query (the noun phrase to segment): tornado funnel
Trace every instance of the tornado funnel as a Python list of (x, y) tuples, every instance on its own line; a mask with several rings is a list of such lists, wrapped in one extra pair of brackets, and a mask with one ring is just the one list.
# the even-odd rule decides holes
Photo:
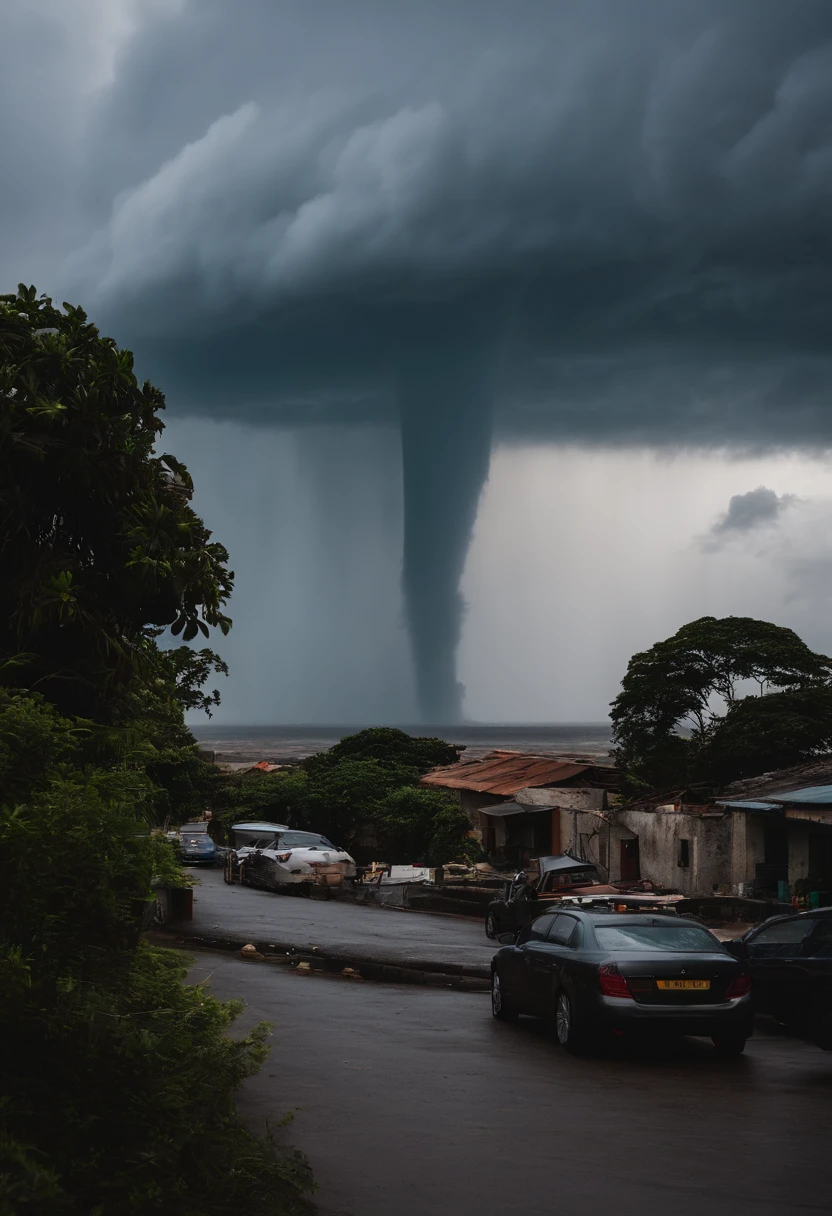
[(460, 582), (476, 518), (481, 491), (489, 472), (500, 310), (492, 301), (479, 301), (414, 309), (412, 337), (401, 351), (398, 364), (404, 496), (403, 589), (420, 711), (424, 722), (449, 725), (461, 719), (464, 690), (457, 679), (456, 662), (464, 611)]

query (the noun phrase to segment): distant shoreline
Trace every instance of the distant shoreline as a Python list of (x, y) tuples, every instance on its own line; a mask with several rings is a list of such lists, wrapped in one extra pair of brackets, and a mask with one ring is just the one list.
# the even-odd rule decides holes
[[(527, 753), (577, 756), (598, 762), (607, 758), (611, 744), (610, 723), (591, 723), (517, 724), (406, 725), (396, 727), (410, 734), (442, 738), (450, 743), (465, 746), (465, 758), (476, 759), (494, 750), (509, 750)], [(196, 723), (189, 726), (202, 749), (213, 752), (216, 763), (239, 764), (269, 760), (276, 763), (295, 763), (307, 756), (328, 749), (346, 735), (365, 729), (363, 725), (298, 725), (230, 726)]]

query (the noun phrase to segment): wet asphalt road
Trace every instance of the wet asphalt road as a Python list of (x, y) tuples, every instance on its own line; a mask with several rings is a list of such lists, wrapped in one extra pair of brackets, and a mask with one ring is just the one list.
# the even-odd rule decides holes
[(176, 934), (223, 935), (241, 939), (278, 942), (305, 949), (315, 946), (322, 951), (353, 952), (371, 960), (407, 966), (419, 961), (489, 966), (496, 948), (486, 937), (481, 920), (415, 913), (352, 904), (335, 900), (322, 902), (225, 883), (219, 867), (194, 871), (200, 882), (194, 893), (194, 921), (176, 924)]
[(202, 953), (192, 971), (194, 980), (210, 975), (211, 990), (219, 997), (243, 996), (248, 1005), (238, 1027), (264, 1018), (274, 1023), (273, 1049), (261, 1073), (244, 1085), (240, 1109), (257, 1125), (298, 1107), (288, 1137), (308, 1154), (321, 1187), (318, 1199), (323, 1216), (446, 1216), (463, 1214), (537, 1216), (595, 1211), (683, 1216), (763, 1216), (829, 1212), (832, 1207), (832, 1157), (827, 1125), (832, 1108), (832, 1055), (763, 1027), (740, 1060), (722, 1061), (704, 1039), (624, 1050), (612, 1056), (571, 1057), (529, 1018), (512, 1027), (492, 1021), (487, 996), (288, 973), (279, 967)]

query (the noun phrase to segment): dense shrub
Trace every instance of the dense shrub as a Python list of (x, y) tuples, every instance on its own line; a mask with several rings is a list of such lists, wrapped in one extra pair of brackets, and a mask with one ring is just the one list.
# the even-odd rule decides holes
[[(265, 1026), (235, 1042), (227, 1032), (240, 1007), (215, 1001), (202, 988), (183, 985), (187, 961), (180, 954), (152, 949), (138, 942), (141, 914), (155, 871), (175, 865), (167, 841), (151, 833), (145, 817), (149, 786), (138, 771), (82, 765), (86, 733), (36, 699), (18, 694), (0, 698), (0, 775), (13, 797), (0, 807), (0, 1212), (43, 1214), (169, 1213), (176, 1216), (243, 1211), (283, 1214), (304, 1211), (310, 1178), (304, 1160), (248, 1133), (234, 1112), (233, 1095), (240, 1082), (260, 1065), (265, 1049)], [(36, 734), (50, 763), (30, 768), (27, 727)]]

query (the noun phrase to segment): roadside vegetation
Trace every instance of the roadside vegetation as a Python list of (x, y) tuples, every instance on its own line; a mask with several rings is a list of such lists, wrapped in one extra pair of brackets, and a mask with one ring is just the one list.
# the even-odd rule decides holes
[(705, 617), (682, 627), (674, 636), (631, 658), (619, 695), (611, 705), (615, 760), (626, 774), (630, 791), (666, 790), (692, 784), (716, 786), (832, 754), (832, 659), (812, 651), (792, 630), (768, 622), (736, 617)]
[(176, 885), (186, 881), (159, 827), (199, 814), (218, 796), (219, 773), (202, 759), (182, 717), (185, 709), (212, 709), (220, 695), (204, 687), (225, 665), (208, 649), (159, 649), (158, 640), (166, 626), (186, 643), (232, 624), (224, 611), (234, 582), (226, 554), (190, 507), (191, 478), (175, 456), (157, 454), (163, 395), (134, 376), (131, 355), (98, 333), (79, 308), (56, 309), (30, 287), (0, 298), (0, 555), (4, 575), (0, 583), (0, 1213), (65, 1216), (160, 1213), (181, 1216), (245, 1212), (281, 1215), (308, 1211), (312, 1180), (303, 1157), (247, 1130), (235, 1112), (234, 1092), (265, 1058), (267, 1026), (235, 1039), (228, 1034), (241, 1005), (216, 1001), (202, 987), (186, 985), (183, 955), (144, 944), (140, 930), (154, 880)]
[(221, 808), (214, 831), (227, 840), (232, 823), (247, 820), (263, 820), (321, 832), (362, 860), (381, 859), (391, 863), (439, 865), (463, 859), (480, 860), (481, 846), (469, 836), (470, 822), (457, 801), (443, 791), (418, 787), (419, 778), (432, 768), (457, 762), (461, 749), (434, 738), (415, 738), (394, 728), (371, 728), (345, 738), (328, 751), (316, 754), (292, 768), (268, 774), (254, 770), (227, 777), (216, 801)]

